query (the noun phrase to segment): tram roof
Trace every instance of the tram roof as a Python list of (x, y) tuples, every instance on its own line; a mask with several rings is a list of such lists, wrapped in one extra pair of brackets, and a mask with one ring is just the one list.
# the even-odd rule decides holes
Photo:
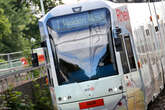
[(89, 10), (97, 9), (102, 8), (106, 8), (111, 9), (111, 8), (110, 5), (110, 4), (114, 4), (112, 5), (111, 6), (113, 6), (116, 4), (106, 0), (89, 0), (87, 1), (82, 1), (78, 3), (74, 4), (61, 5), (56, 7), (51, 10), (43, 17), (38, 21), (43, 22), (47, 22), (47, 20), (53, 17), (59, 16), (66, 15), (74, 13), (73, 10), (73, 8), (80, 7), (81, 7), (81, 12)]

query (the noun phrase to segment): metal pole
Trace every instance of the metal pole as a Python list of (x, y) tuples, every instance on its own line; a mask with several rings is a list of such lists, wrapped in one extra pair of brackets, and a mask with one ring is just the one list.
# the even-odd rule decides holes
[(42, 10), (42, 14), (45, 15), (45, 11), (43, 1), (44, 0), (40, 0), (41, 10)]
[(12, 66), (12, 63), (10, 59), (10, 54), (6, 55), (8, 56), (8, 60), (9, 68), (13, 67)]

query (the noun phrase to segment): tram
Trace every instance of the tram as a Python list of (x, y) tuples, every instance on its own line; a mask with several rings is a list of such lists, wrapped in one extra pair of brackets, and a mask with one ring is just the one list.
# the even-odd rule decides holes
[(48, 73), (49, 84), (53, 103), (60, 110), (146, 110), (149, 103), (155, 99), (164, 87), (165, 79), (165, 22), (165, 1), (157, 1), (138, 3), (133, 2), (131, 3), (120, 3), (104, 0), (89, 0), (84, 2), (80, 2), (76, 4), (63, 5), (55, 7), (39, 20), (39, 25), (42, 42), (42, 46), (44, 49), (46, 62), (49, 64)]

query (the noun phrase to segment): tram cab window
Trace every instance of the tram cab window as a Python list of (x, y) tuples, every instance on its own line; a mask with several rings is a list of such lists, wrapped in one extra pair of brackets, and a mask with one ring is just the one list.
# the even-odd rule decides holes
[[(54, 87), (53, 82), (53, 80), (50, 73), (50, 68), (47, 68), (48, 77), (49, 81), (49, 85), (53, 87)], [(48, 54), (48, 49), (44, 49), (45, 55), (45, 57), (47, 64), (50, 64), (50, 62)]]
[[(49, 81), (48, 79), (49, 83), (49, 87), (50, 86), (54, 87), (53, 82), (53, 80), (50, 73), (50, 68), (47, 68), (47, 73), (48, 77)], [(44, 55), (46, 63), (46, 64), (50, 64), (49, 56), (48, 53), (48, 49), (45, 49), (44, 47)], [(46, 48), (47, 48), (47, 47), (46, 46)]]
[(110, 14), (109, 10), (105, 9), (98, 9), (96, 10), (92, 10), (85, 12), (70, 14), (72, 15), (61, 16), (49, 19), (48, 23), (47, 23), (49, 31), (49, 34), (53, 37), (52, 44), (52, 49), (57, 77), (58, 82), (59, 86), (73, 83), (80, 83), (86, 81), (95, 80), (106, 77), (110, 77), (118, 74), (115, 56), (114, 54), (112, 42), (110, 42), (111, 37), (108, 36), (110, 32)]
[[(51, 35), (49, 35), (50, 37), (50, 42), (52, 50), (54, 60), (56, 73), (57, 73), (57, 79), (59, 79), (61, 81), (65, 81), (65, 77), (64, 79), (63, 74), (59, 74), (60, 72), (58, 64), (59, 61), (56, 54), (54, 53), (56, 53), (56, 49), (54, 45), (55, 45), (54, 42), (54, 41)], [(52, 81), (53, 81), (53, 80), (52, 79)]]

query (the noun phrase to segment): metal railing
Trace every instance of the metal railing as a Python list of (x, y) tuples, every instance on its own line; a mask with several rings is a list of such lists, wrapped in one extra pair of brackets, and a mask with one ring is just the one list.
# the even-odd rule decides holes
[(14, 53), (0, 54), (0, 61), (1, 59), (0, 66), (0, 71), (2, 69), (6, 69), (15, 67), (22, 66), (22, 62), (19, 60), (23, 57), (24, 57), (22, 52), (14, 52)]
[(37, 67), (30, 67), (15, 69), (13, 69), (1, 71), (0, 78), (0, 93), (4, 92), (6, 90), (10, 87), (14, 88), (16, 87), (32, 81), (37, 79), (40, 78), (47, 76), (47, 67), (50, 65), (42, 64)]

